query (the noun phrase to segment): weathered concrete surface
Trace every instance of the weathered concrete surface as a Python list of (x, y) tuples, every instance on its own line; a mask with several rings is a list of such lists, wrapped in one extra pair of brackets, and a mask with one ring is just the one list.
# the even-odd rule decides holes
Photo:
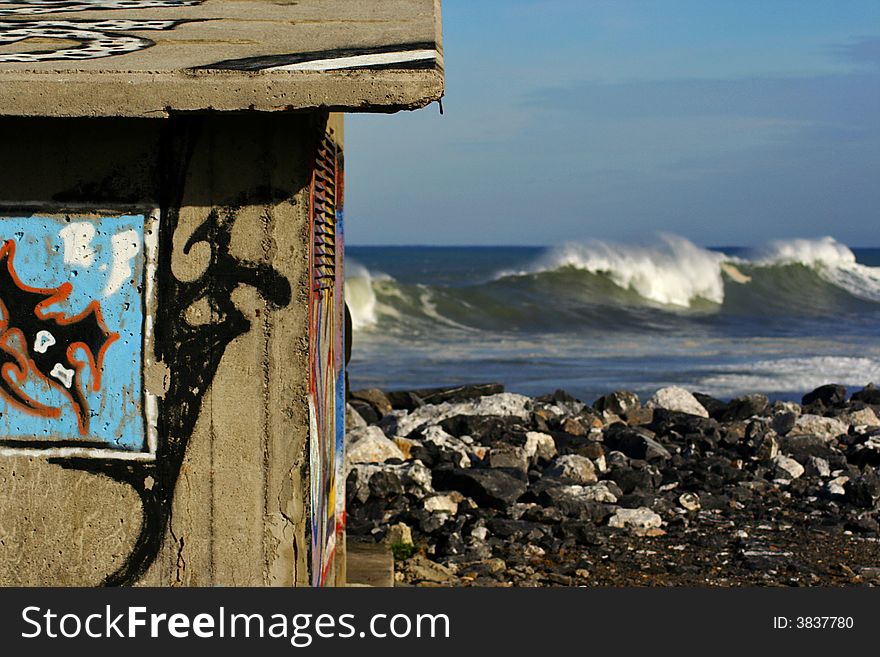
[(387, 587), (394, 587), (394, 560), (390, 550), (386, 545), (351, 540), (346, 542), (347, 563), (347, 585), (352, 586)]
[[(27, 202), (66, 206), (85, 204), (94, 212), (155, 205), (161, 209), (160, 268), (167, 268), (158, 295), (157, 356), (168, 369), (168, 391), (160, 403), (159, 448), (155, 464), (137, 464), (132, 471), (101, 461), (5, 457), (0, 460), (0, 585), (98, 584), (123, 568), (119, 583), (158, 585), (291, 585), (308, 583), (308, 204), (307, 199), (310, 147), (320, 116), (292, 114), (183, 117), (160, 121), (129, 119), (4, 119), (0, 160), (17, 163), (0, 177), (0, 210)], [(155, 541), (157, 554), (146, 554), (141, 568), (124, 569), (142, 541)], [(189, 336), (191, 351), (183, 350), (176, 335)], [(199, 236), (198, 230), (216, 225), (216, 232)], [(216, 366), (214, 377), (198, 378)], [(156, 520), (167, 515), (166, 527)]]
[(162, 116), (173, 110), (254, 110), (271, 111), (310, 108), (346, 110), (391, 111), (420, 107), (443, 96), (443, 66), (440, 30), (440, 0), (308, 0), (269, 2), (262, 0), (166, 0), (172, 6), (117, 10), (98, 0), (93, 0), (94, 10), (35, 13), (41, 6), (32, 0), (0, 5), (0, 115), (35, 116)]

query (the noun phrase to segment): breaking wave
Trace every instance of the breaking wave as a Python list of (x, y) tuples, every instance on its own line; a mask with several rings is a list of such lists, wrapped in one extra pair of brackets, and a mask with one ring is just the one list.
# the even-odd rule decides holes
[(403, 282), (348, 261), (345, 292), (356, 330), (373, 330), (384, 326), (423, 331), (441, 325), (462, 329), (519, 330), (556, 330), (637, 326), (657, 328), (676, 320), (711, 316), (806, 317), (880, 310), (880, 268), (859, 263), (851, 250), (831, 237), (777, 241), (735, 256), (700, 247), (681, 237), (664, 235), (652, 246), (621, 245), (598, 241), (565, 244), (548, 249), (525, 269), (500, 271), (487, 279), (454, 286), (428, 285)]

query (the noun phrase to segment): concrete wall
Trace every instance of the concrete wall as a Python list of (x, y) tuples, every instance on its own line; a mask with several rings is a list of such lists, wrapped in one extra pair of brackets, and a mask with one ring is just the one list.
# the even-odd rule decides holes
[[(144, 429), (143, 444), (107, 451), (113, 444), (96, 444), (92, 429), (81, 435), (52, 425), (34, 436), (3, 435), (0, 444), (0, 584), (292, 585), (312, 582), (311, 553), (309, 423), (310, 178), (316, 131), (323, 130), (327, 115), (303, 114), (179, 115), (166, 119), (0, 119), (0, 217), (34, 217), (101, 226), (124, 216), (147, 217), (143, 245), (150, 241), (150, 214), (158, 217), (154, 275), (145, 257), (128, 282), (141, 295), (145, 321), (132, 338), (143, 344), (140, 408)], [(34, 398), (49, 390), (62, 418), (76, 411), (73, 397), (35, 368), (29, 374), (15, 369), (0, 396), (0, 413), (26, 388)], [(95, 376), (87, 365), (79, 372), (93, 404), (89, 414), (94, 425), (111, 403), (123, 404), (106, 376), (100, 389), (87, 388)], [(16, 239), (11, 224), (0, 219), (0, 239)], [(30, 348), (12, 340), (11, 355)], [(58, 275), (76, 265), (67, 262)], [(116, 297), (101, 298), (109, 306)]]

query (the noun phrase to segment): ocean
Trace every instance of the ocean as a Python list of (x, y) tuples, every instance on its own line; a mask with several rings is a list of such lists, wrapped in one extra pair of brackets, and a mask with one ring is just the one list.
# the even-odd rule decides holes
[(830, 238), (782, 240), (753, 248), (702, 248), (683, 238), (667, 235), (644, 247), (593, 241), (549, 247), (346, 247), (346, 296), (354, 326), (350, 379), (352, 388), (408, 389), (482, 382), (502, 382), (509, 391), (538, 396), (561, 388), (587, 402), (615, 389), (635, 390), (644, 400), (662, 386), (677, 385), (724, 399), (760, 392), (774, 399), (796, 400), (820, 384), (836, 382), (855, 389), (880, 379), (880, 249), (851, 248)]

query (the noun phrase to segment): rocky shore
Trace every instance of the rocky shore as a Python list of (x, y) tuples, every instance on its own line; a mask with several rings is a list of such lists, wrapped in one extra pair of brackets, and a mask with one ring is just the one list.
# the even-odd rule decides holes
[(431, 586), (826, 585), (880, 585), (880, 390), (871, 385), (849, 396), (842, 385), (826, 385), (806, 395), (799, 404), (750, 395), (726, 402), (679, 388), (661, 389), (643, 404), (632, 392), (617, 391), (588, 404), (561, 391), (535, 398), (505, 392), (497, 384), (392, 393), (373, 389), (352, 392), (347, 413), (347, 529), (350, 540), (383, 541), (394, 551), (398, 584)]

